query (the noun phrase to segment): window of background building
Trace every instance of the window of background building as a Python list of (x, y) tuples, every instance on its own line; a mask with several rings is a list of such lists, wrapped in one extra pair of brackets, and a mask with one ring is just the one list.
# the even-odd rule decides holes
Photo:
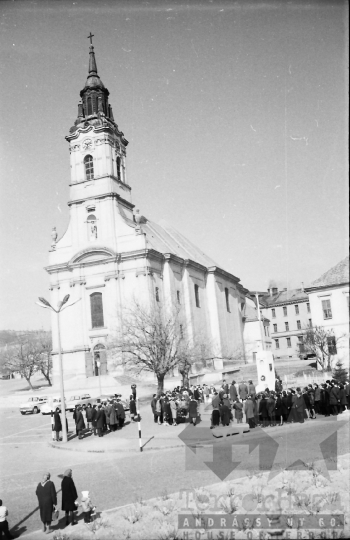
[(299, 329), (300, 331), (301, 327), (301, 321), (299, 320), (297, 320), (297, 329)]
[(307, 308), (307, 312), (310, 313), (310, 303), (308, 303), (306, 304)]
[(273, 307), (272, 312), (272, 317), (275, 318), (276, 316), (276, 311)]
[(285, 305), (283, 308), (283, 315), (286, 316), (287, 316), (287, 308)]
[(155, 293), (156, 301), (159, 302), (159, 289), (157, 286), (155, 289)]
[(199, 290), (199, 287), (196, 283), (194, 286), (195, 297), (196, 307), (198, 307), (199, 309), (200, 305)]
[(285, 322), (285, 330), (288, 331), (289, 331), (289, 323), (287, 322)]
[(277, 349), (281, 348), (279, 346), (279, 339), (275, 339), (275, 345), (276, 349)]
[(312, 319), (309, 319), (309, 321), (308, 319), (309, 327), (312, 327)]
[(291, 338), (287, 338), (287, 347), (290, 348), (291, 346)]
[(181, 291), (177, 290), (177, 303), (180, 304), (181, 304), (181, 301), (180, 292)]
[(331, 319), (332, 317), (331, 303), (330, 300), (322, 300), (322, 305), (323, 315), (324, 319)]
[(295, 314), (298, 315), (299, 313), (299, 306), (297, 305), (295, 305)]
[(183, 338), (183, 325), (180, 325), (180, 337)]
[(225, 296), (226, 306), (227, 312), (230, 312), (229, 294), (229, 289), (227, 288), (225, 288)]
[(328, 353), (331, 355), (336, 355), (337, 353), (336, 341), (335, 336), (329, 336), (331, 337), (327, 337), (327, 339)]
[(102, 297), (102, 293), (94, 293), (90, 295), (91, 320), (92, 322), (92, 328), (102, 327), (104, 326), (103, 305)]
[(86, 180), (89, 180), (94, 178), (93, 158), (92, 157), (91, 155), (86, 155), (84, 158), (84, 164), (85, 168)]
[(275, 332), (279, 331), (277, 329), (277, 324), (274, 324), (273, 326), (274, 332)]

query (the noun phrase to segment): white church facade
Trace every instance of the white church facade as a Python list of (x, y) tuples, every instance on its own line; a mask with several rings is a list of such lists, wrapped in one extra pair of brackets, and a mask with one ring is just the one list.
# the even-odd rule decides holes
[[(58, 239), (54, 228), (52, 236), (53, 240), (46, 269), (50, 277), (51, 304), (55, 306), (67, 293), (77, 303), (62, 312), (60, 316), (64, 375), (92, 377), (99, 373), (113, 375), (113, 366), (108, 357), (107, 343), (122, 323), (124, 309), (136, 300), (151, 308), (158, 302), (164, 305), (169, 302), (179, 308), (186, 333), (194, 340), (204, 336), (208, 337), (217, 358), (215, 369), (222, 369), (222, 359), (240, 350), (244, 356), (242, 315), (244, 311), (246, 291), (235, 276), (219, 267), (199, 249), (170, 226), (156, 224), (140, 214), (133, 205), (126, 170), (126, 150), (128, 142), (114, 120), (108, 92), (98, 75), (93, 45), (91, 45), (88, 77), (78, 107), (78, 116), (66, 139), (69, 144), (71, 172), (69, 203), (70, 219), (66, 232)], [(58, 339), (56, 321), (53, 314), (52, 326), (53, 340), (53, 380), (58, 378)]]

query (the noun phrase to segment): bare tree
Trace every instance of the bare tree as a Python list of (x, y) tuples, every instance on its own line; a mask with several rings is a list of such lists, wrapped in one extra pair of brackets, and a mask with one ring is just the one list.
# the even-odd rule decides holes
[[(197, 362), (203, 363), (224, 358), (211, 352), (215, 349), (205, 336), (199, 336), (195, 341), (188, 336), (179, 309), (163, 310), (161, 304), (157, 304), (151, 309), (145, 308), (135, 301), (133, 307), (124, 312), (122, 318), (122, 326), (118, 336), (108, 342), (109, 355), (113, 357), (115, 365), (121, 365), (138, 375), (145, 371), (154, 373), (158, 382), (158, 395), (164, 391), (164, 377), (176, 367), (182, 376), (182, 385), (189, 386), (189, 374), (193, 365)], [(225, 359), (238, 361), (242, 356), (242, 351), (225, 355)]]
[(7, 347), (2, 354), (4, 362), (4, 366), (11, 372), (16, 372), (25, 378), (31, 388), (34, 389), (31, 382), (31, 378), (36, 370), (37, 352), (35, 346), (33, 349), (33, 343), (23, 338), (19, 338), (16, 344)]
[(331, 357), (335, 355), (339, 346), (339, 343), (346, 335), (336, 336), (333, 329), (326, 329), (321, 326), (309, 326), (304, 329), (303, 340), (304, 348), (305, 352), (310, 353), (315, 355), (321, 365), (323, 370), (331, 371)]
[(158, 395), (164, 391), (164, 377), (175, 368), (181, 366), (185, 374), (195, 360), (199, 358), (199, 348), (192, 345), (186, 336), (180, 319), (178, 310), (172, 310), (170, 314), (163, 312), (162, 307), (157, 305), (152, 309), (148, 309), (135, 302), (133, 307), (123, 313), (123, 320), (122, 329), (119, 336), (109, 342), (108, 347), (116, 365), (122, 365), (138, 375), (145, 371), (155, 373), (158, 383)]
[(51, 354), (52, 350), (52, 343), (51, 334), (48, 332), (38, 332), (36, 336), (32, 339), (36, 342), (32, 344), (36, 346), (38, 353), (36, 361), (36, 366), (37, 370), (40, 370), (43, 375), (48, 382), (49, 386), (52, 386), (51, 376), (52, 368), (52, 358)]
[(25, 378), (32, 389), (31, 379), (35, 372), (41, 371), (51, 387), (51, 372), (52, 368), (51, 351), (52, 347), (51, 342), (51, 337), (49, 333), (43, 331), (41, 332), (29, 332), (26, 334), (16, 336), (16, 341), (6, 346), (1, 353), (1, 363), (8, 372), (16, 372)]

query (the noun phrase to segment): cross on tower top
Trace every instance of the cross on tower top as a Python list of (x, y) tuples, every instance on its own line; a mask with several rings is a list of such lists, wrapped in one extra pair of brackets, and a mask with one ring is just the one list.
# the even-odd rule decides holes
[(95, 37), (93, 36), (95, 35), (91, 34), (91, 30), (89, 36), (86, 37), (89, 39), (90, 39), (90, 43), (92, 46), (92, 37)]

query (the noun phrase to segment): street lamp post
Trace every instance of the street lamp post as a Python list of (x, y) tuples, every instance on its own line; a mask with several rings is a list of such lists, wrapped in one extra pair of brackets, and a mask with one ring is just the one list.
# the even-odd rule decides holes
[[(39, 299), (40, 303), (36, 303), (41, 307), (50, 309), (56, 313), (57, 317), (58, 343), (59, 366), (60, 384), (61, 405), (62, 421), (62, 442), (67, 443), (67, 435), (66, 412), (65, 404), (64, 387), (63, 371), (62, 354), (61, 344), (60, 327), (60, 319), (59, 315), (64, 305), (69, 301), (70, 295), (66, 295), (63, 300), (58, 302), (57, 309), (56, 309), (45, 299), (41, 297)], [(70, 304), (65, 307), (69, 307), (79, 300)]]

